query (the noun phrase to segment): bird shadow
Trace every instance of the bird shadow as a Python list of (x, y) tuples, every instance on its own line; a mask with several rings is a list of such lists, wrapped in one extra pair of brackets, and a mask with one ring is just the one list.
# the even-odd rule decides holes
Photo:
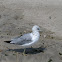
[[(25, 54), (36, 54), (41, 52), (45, 52), (43, 51), (47, 48), (43, 47), (38, 47), (40, 48), (25, 48)], [(24, 48), (20, 49), (10, 49), (7, 51), (13, 51), (17, 52), (22, 53), (24, 52)]]

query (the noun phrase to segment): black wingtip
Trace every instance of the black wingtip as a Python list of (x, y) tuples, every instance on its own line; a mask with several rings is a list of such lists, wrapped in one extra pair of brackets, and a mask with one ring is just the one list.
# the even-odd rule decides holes
[(9, 43), (12, 41), (5, 41), (3, 42)]

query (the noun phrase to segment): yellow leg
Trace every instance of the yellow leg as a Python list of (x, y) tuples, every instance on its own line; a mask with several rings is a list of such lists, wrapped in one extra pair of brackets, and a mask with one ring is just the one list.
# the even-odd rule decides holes
[(18, 60), (18, 52), (16, 52), (16, 56), (17, 54), (16, 58), (16, 62), (20, 62)]
[(27, 54), (25, 54), (26, 49), (24, 49), (23, 54), (25, 56), (27, 56)]

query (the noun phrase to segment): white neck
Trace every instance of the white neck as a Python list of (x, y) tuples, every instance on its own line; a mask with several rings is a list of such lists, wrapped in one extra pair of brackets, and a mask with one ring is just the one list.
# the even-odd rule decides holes
[(35, 36), (40, 36), (39, 32), (38, 31), (34, 31), (31, 33)]

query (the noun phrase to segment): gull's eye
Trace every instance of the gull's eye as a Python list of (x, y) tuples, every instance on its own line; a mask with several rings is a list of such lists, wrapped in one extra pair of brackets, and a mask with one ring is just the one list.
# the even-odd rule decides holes
[(38, 27), (37, 30), (40, 30)]

